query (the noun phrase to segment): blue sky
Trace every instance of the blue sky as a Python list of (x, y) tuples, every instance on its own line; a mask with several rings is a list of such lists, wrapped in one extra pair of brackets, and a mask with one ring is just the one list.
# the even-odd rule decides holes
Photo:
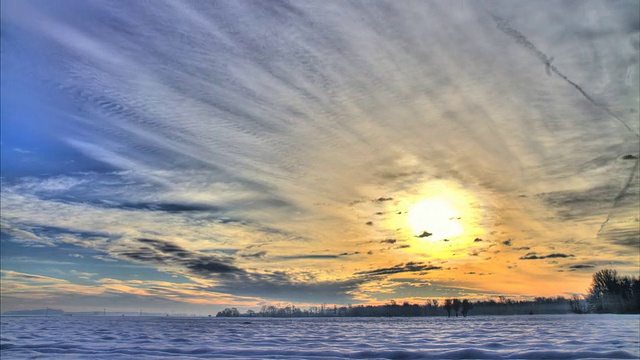
[(1, 243), (3, 310), (52, 307), (74, 310), (100, 308), (211, 311), (227, 306), (254, 307), (274, 303), (318, 304), (375, 303), (397, 298), (415, 301), (438, 297), (551, 296), (585, 292), (592, 273), (607, 266), (637, 276), (639, 235), (638, 203), (640, 11), (638, 1), (558, 1), (549, 6), (534, 2), (489, 1), (251, 2), (108, 2), (7, 0), (2, 2)]

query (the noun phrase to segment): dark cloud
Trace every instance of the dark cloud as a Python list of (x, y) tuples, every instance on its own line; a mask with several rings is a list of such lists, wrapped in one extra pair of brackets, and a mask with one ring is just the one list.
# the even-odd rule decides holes
[(623, 156), (622, 155), (621, 159), (626, 160), (635, 160), (639, 158), (637, 156), (630, 154), (628, 154)]
[(568, 267), (571, 269), (588, 269), (593, 268), (596, 266), (592, 264), (575, 264)]
[(530, 250), (530, 247), (526, 247), (527, 246), (523, 247), (519, 247), (513, 249), (515, 250), (522, 251)]
[(166, 240), (141, 238), (133, 244), (129, 244), (127, 249), (118, 251), (114, 251), (112, 255), (139, 262), (150, 263), (154, 265), (174, 267), (187, 270), (188, 273), (206, 278), (218, 274), (233, 272), (240, 272), (240, 269), (232, 265), (232, 257), (215, 256), (187, 250)]
[(381, 243), (393, 244), (397, 242), (397, 240), (395, 239), (384, 239), (386, 240), (382, 240)]
[(331, 303), (347, 303), (355, 301), (350, 293), (358, 290), (359, 286), (368, 281), (367, 277), (356, 277), (344, 280), (324, 281), (319, 281), (312, 277), (297, 279), (286, 273), (282, 272), (246, 273), (231, 273), (220, 277), (219, 285), (205, 289), (210, 291), (234, 294), (240, 296), (256, 296), (267, 299), (308, 303), (320, 303), (324, 302)]
[(354, 252), (345, 252), (338, 255), (341, 256), (348, 256), (357, 255), (361, 253), (357, 251), (356, 251)]
[(475, 238), (474, 241), (475, 242), (482, 242), (483, 240), (479, 238)]
[(376, 198), (376, 202), (382, 202), (391, 201), (394, 199), (391, 197), (381, 197), (377, 199)]
[(377, 276), (380, 275), (389, 275), (398, 273), (411, 272), (417, 272), (435, 270), (439, 270), (442, 268), (439, 266), (434, 266), (430, 264), (425, 264), (422, 262), (409, 262), (405, 264), (399, 264), (392, 267), (386, 268), (382, 268), (373, 270), (357, 272), (355, 275)]
[(502, 243), (507, 246), (511, 246), (512, 244), (512, 239), (509, 239), (502, 242)]
[(637, 250), (640, 245), (640, 232), (639, 234), (640, 223), (637, 223), (637, 225), (628, 227), (629, 228), (608, 229), (599, 235), (602, 236), (606, 236), (606, 237), (610, 243), (630, 248), (637, 253)]
[(336, 259), (340, 257), (340, 255), (324, 254), (305, 254), (301, 255), (281, 256), (277, 257), (278, 260), (297, 260), (308, 259), (312, 260), (317, 259)]
[(241, 257), (248, 258), (263, 258), (266, 256), (267, 252), (268, 251), (259, 251), (259, 252), (247, 254), (244, 254), (240, 255)]
[(156, 211), (160, 211), (172, 213), (195, 212), (211, 212), (218, 213), (224, 210), (220, 207), (207, 204), (181, 203), (124, 203), (116, 207), (126, 209), (147, 210)]
[(195, 273), (200, 275), (207, 276), (218, 273), (223, 273), (238, 272), (239, 270), (237, 267), (225, 264), (215, 259), (204, 259), (198, 258), (186, 263), (186, 267)]
[(402, 245), (400, 245), (395, 248), (396, 249), (410, 248), (410, 245), (406, 244)]
[[(619, 193), (620, 189), (616, 183), (612, 181), (611, 183), (601, 186), (594, 187), (587, 190), (554, 192), (539, 195), (547, 205), (558, 209), (557, 216), (562, 220), (577, 220), (596, 215), (602, 215), (602, 204), (611, 202), (615, 196)], [(632, 194), (623, 194), (622, 197), (632, 197)]]
[(127, 259), (127, 260), (131, 260), (148, 263), (149, 262), (156, 264), (163, 264), (168, 257), (163, 256), (158, 254), (154, 251), (148, 247), (144, 247), (131, 251), (125, 251), (119, 252), (116, 254)]
[[(229, 256), (216, 256), (187, 250), (169, 241), (158, 239), (140, 238), (131, 243), (126, 243), (128, 249), (115, 252), (112, 255), (138, 262), (164, 267), (193, 276), (210, 279), (216, 279), (217, 285), (203, 290), (228, 293), (245, 296), (257, 296), (269, 299), (306, 302), (353, 301), (353, 297), (347, 293), (355, 290), (368, 279), (360, 277), (333, 281), (319, 281), (312, 275), (299, 274), (295, 275), (284, 271), (273, 271), (257, 272), (239, 268), (233, 264), (233, 258)], [(339, 255), (325, 255), (313, 254), (282, 257), (276, 258), (281, 260), (308, 259), (335, 259), (340, 257), (359, 254), (359, 252), (352, 252)], [(265, 256), (266, 252), (261, 251), (253, 254), (247, 254), (253, 257)]]
[(144, 244), (148, 244), (157, 250), (161, 252), (171, 253), (177, 256), (187, 256), (189, 253), (182, 248), (176, 245), (169, 242), (155, 239), (139, 238), (137, 241)]
[(434, 234), (427, 232), (429, 231), (423, 231), (421, 234), (416, 236), (416, 237), (421, 238), (428, 237)]
[(371, 221), (367, 221), (365, 224), (365, 225), (372, 226), (373, 224), (373, 222)]
[(574, 257), (574, 255), (570, 254), (557, 253), (553, 253), (548, 255), (538, 255), (534, 252), (530, 252), (523, 256), (518, 259), (523, 260), (539, 260), (553, 258), (565, 258)]

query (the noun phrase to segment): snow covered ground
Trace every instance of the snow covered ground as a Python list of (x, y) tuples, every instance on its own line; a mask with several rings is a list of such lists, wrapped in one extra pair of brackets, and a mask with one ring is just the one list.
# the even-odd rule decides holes
[(330, 359), (353, 358), (408, 359), (435, 358), (441, 359), (480, 358), (535, 359), (560, 358), (564, 359), (585, 358), (639, 358), (639, 317), (631, 315), (581, 315), (535, 316), (483, 316), (464, 318), (324, 318), (290, 319), (237, 318), (117, 317), (2, 317), (1, 322), (0, 357), (4, 359), (27, 358), (110, 358), (121, 359), (142, 358), (227, 358)]

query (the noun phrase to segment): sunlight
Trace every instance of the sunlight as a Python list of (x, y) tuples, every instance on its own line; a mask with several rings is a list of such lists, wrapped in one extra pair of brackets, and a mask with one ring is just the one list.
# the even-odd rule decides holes
[(409, 210), (407, 220), (413, 234), (417, 236), (426, 232), (432, 234), (424, 237), (430, 240), (441, 240), (447, 238), (458, 236), (463, 234), (463, 228), (459, 220), (460, 216), (459, 212), (454, 208), (443, 198), (429, 198), (421, 201), (416, 204)]
[(485, 213), (481, 210), (483, 201), (471, 188), (462, 186), (455, 182), (436, 179), (435, 180), (425, 179), (420, 185), (409, 191), (394, 193), (395, 202), (390, 202), (386, 204), (394, 215), (387, 218), (384, 227), (396, 233), (394, 236), (405, 240), (409, 246), (405, 247), (403, 251), (430, 257), (443, 258), (449, 258), (466, 254), (461, 248), (468, 248), (480, 245), (474, 240), (485, 236), (486, 230), (484, 223)]

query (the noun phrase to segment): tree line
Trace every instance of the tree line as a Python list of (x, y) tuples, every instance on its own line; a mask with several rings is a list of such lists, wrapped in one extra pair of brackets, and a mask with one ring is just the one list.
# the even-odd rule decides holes
[(324, 304), (303, 309), (292, 304), (280, 307), (264, 305), (259, 311), (249, 310), (242, 315), (236, 308), (228, 308), (218, 312), (217, 317), (373, 317), (424, 316), (468, 316), (471, 312), (475, 315), (511, 315), (581, 313), (640, 313), (640, 279), (628, 276), (619, 276), (615, 270), (607, 269), (596, 272), (593, 276), (592, 284), (585, 296), (581, 297), (576, 295), (571, 298), (559, 297), (538, 297), (528, 300), (516, 300), (501, 296), (496, 300), (492, 299), (472, 302), (467, 299), (448, 298), (442, 301), (436, 299), (428, 300), (422, 304), (412, 304), (406, 301), (399, 305), (394, 299), (383, 305), (366, 305), (328, 306)]
[(619, 276), (616, 270), (609, 269), (605, 269), (597, 272), (593, 275), (592, 284), (585, 299), (587, 303), (578, 303), (571, 311), (578, 312), (609, 313), (640, 313), (640, 277), (626, 276)]

